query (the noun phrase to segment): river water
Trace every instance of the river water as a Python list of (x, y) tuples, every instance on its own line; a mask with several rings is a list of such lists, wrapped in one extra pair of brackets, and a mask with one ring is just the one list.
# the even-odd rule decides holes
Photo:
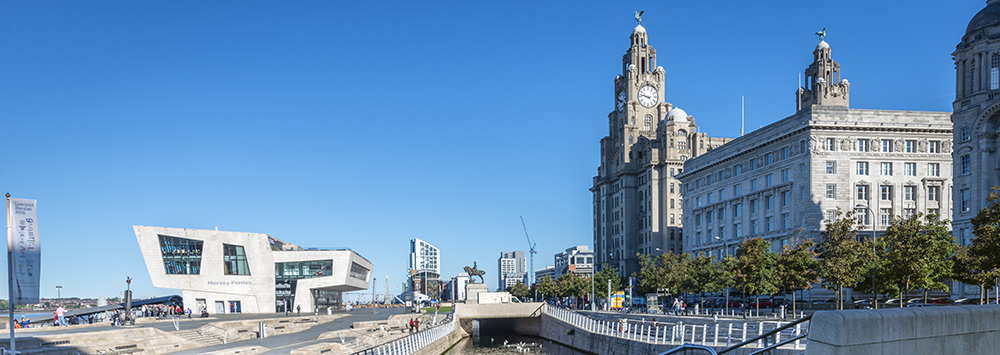
[(538, 354), (561, 355), (579, 355), (585, 353), (574, 350), (541, 338), (526, 336), (508, 334), (504, 335), (484, 335), (480, 336), (478, 342), (471, 337), (465, 338), (444, 354), (450, 355), (467, 354)]

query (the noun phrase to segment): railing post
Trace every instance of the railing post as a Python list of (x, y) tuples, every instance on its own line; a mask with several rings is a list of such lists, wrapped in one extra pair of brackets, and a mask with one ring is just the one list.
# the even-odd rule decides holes
[(726, 345), (727, 347), (731, 345), (732, 333), (733, 327), (733, 323), (729, 323), (728, 326), (728, 330), (726, 338)]
[(671, 327), (671, 343), (674, 343), (676, 339), (677, 331), (677, 327), (676, 325)]
[[(781, 333), (779, 330), (775, 335), (775, 339), (774, 343), (776, 344), (780, 342), (781, 337)], [(777, 322), (777, 327), (776, 329), (781, 327), (782, 326), (782, 322)]]
[(703, 327), (703, 332), (702, 345), (707, 345), (707, 334), (708, 324), (705, 324)]
[[(799, 336), (801, 333), (800, 334), (801, 328), (801, 323), (797, 323), (795, 328), (794, 333), (795, 336)], [(794, 343), (794, 349), (799, 349), (800, 341), (800, 339), (796, 339)]]
[[(758, 336), (762, 335), (763, 333), (764, 322), (759, 322), (758, 327)], [(757, 343), (758, 344), (758, 348), (762, 348), (763, 346), (763, 339), (759, 339)]]
[(685, 331), (686, 325), (681, 324), (680, 335), (680, 343), (684, 344), (684, 340), (686, 335), (686, 329)]
[(715, 325), (714, 333), (713, 346), (718, 346), (719, 325), (717, 322)]
[(745, 342), (747, 339), (747, 322), (744, 322), (743, 325), (742, 335), (742, 339), (741, 342)]

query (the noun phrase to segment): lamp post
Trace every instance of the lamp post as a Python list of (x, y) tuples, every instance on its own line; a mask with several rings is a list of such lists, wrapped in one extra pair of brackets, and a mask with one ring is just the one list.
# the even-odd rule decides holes
[(63, 288), (64, 287), (58, 285), (54, 287), (58, 288), (57, 289), (57, 300), (61, 299), (61, 288)]
[[(876, 251), (876, 247), (875, 243), (876, 237), (875, 223), (874, 219), (876, 217), (873, 210), (869, 206), (862, 204), (858, 203), (855, 207), (857, 209), (864, 209), (868, 211), (865, 213), (871, 213), (872, 217), (872, 243), (873, 257)], [(872, 304), (874, 309), (877, 309), (877, 294), (875, 286), (875, 275), (873, 270), (872, 275)], [(869, 202), (870, 205), (870, 199)]]
[(592, 271), (590, 280), (591, 282), (590, 306), (591, 311), (595, 311), (595, 292), (594, 279), (596, 275), (596, 269), (593, 264), (592, 267)]
[[(725, 239), (722, 238), (718, 236), (716, 236), (713, 238), (722, 241), (724, 245), (724, 254), (723, 259), (724, 259), (729, 256), (728, 255), (728, 244)], [(725, 312), (728, 313), (729, 309), (729, 294), (728, 289), (728, 285), (724, 291), (725, 293)]]

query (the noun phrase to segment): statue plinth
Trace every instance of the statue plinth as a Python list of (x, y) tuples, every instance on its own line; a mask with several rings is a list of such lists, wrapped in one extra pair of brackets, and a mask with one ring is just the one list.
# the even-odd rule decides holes
[(479, 304), (479, 293), (489, 292), (487, 285), (484, 283), (467, 283), (466, 286), (466, 304)]

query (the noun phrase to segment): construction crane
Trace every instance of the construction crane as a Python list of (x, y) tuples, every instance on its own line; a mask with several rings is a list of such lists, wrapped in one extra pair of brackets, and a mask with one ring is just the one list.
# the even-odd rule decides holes
[(521, 220), (524, 231), (529, 247), (530, 269), (527, 273), (526, 277), (529, 281), (529, 286), (535, 284), (534, 275), (533, 258), (536, 253), (535, 247), (536, 243), (533, 243), (528, 234), (525, 223), (523, 219), (523, 216), (519, 216)]

